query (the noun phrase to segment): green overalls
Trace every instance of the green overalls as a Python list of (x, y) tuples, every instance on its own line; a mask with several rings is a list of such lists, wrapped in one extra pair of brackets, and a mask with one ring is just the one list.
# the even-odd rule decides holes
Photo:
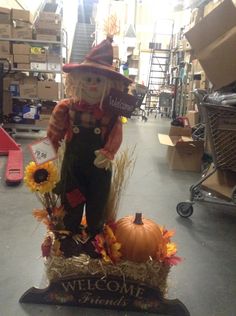
[[(64, 224), (66, 229), (71, 231), (74, 234), (80, 232), (80, 225), (84, 210), (85, 210), (88, 232), (90, 236), (94, 236), (102, 230), (104, 222), (103, 213), (108, 197), (111, 183), (111, 171), (98, 168), (94, 165), (95, 151), (104, 147), (105, 142), (102, 138), (101, 131), (101, 120), (96, 120), (95, 126), (91, 128), (86, 128), (81, 125), (81, 112), (76, 111), (73, 128), (73, 135), (71, 140), (67, 142), (61, 172), (60, 191), (61, 201), (64, 206), (67, 213), (64, 218)], [(71, 196), (74, 201), (71, 202)]]

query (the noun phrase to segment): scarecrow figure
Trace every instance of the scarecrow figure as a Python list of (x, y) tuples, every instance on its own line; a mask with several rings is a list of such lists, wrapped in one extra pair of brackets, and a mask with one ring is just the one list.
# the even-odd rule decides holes
[(108, 37), (98, 45), (93, 48), (81, 64), (68, 64), (64, 65), (63, 70), (67, 74), (66, 81), (66, 92), (69, 98), (60, 101), (56, 106), (50, 119), (48, 130), (48, 136), (52, 142), (57, 151), (60, 141), (65, 138), (66, 146), (61, 172), (61, 179), (55, 191), (60, 195), (62, 204), (66, 212), (64, 219), (65, 228), (70, 231), (75, 235), (80, 233), (82, 216), (85, 209), (87, 225), (87, 232), (92, 238), (101, 231), (104, 224), (104, 208), (106, 204), (110, 189), (112, 170), (112, 161), (122, 142), (122, 123), (119, 116), (109, 111), (104, 103), (105, 97), (107, 97), (111, 88), (114, 88), (122, 92), (127, 92), (131, 80), (117, 72), (112, 66), (113, 58), (112, 37)]

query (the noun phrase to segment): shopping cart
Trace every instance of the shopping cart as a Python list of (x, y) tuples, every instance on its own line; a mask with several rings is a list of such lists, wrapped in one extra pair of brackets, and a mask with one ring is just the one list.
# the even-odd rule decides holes
[[(231, 93), (227, 95), (207, 96), (198, 95), (201, 100), (200, 104), (203, 112), (205, 123), (206, 134), (209, 140), (213, 162), (213, 164), (203, 172), (201, 179), (195, 184), (190, 187), (190, 200), (178, 203), (176, 209), (178, 214), (183, 217), (188, 217), (192, 215), (193, 211), (193, 205), (195, 201), (200, 202), (207, 202), (236, 207), (236, 93)], [(230, 176), (230, 192), (226, 196), (220, 192), (211, 189), (205, 184), (211, 182), (210, 180), (214, 178), (216, 179), (216, 174), (221, 177)]]
[(159, 105), (158, 103), (159, 112), (161, 115), (161, 117), (169, 117), (171, 116), (172, 104), (173, 94), (171, 92), (167, 92), (163, 91), (164, 92), (160, 92), (159, 97)]
[(193, 91), (193, 94), (196, 100), (196, 104), (198, 111), (199, 115), (199, 119), (198, 123), (194, 126), (193, 127), (192, 138), (195, 140), (205, 140), (205, 119), (204, 110), (202, 106), (202, 102), (204, 98), (207, 94), (206, 90), (197, 90), (197, 89)]
[(141, 120), (147, 121), (147, 116), (146, 111), (142, 108), (142, 104), (144, 99), (147, 92), (147, 87), (141, 84), (135, 83), (135, 85), (132, 91), (132, 93), (137, 99), (136, 107), (133, 113), (132, 112), (132, 116), (139, 116), (143, 119)]

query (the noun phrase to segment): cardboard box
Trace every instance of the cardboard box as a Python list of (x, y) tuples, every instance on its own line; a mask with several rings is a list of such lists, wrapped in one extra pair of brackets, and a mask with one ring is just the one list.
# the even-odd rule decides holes
[(169, 136), (182, 136), (191, 137), (192, 133), (192, 131), (191, 127), (185, 127), (171, 126), (169, 132)]
[(28, 44), (17, 44), (13, 43), (12, 47), (13, 51), (13, 54), (16, 54), (19, 55), (17, 54), (24, 55), (24, 54), (29, 55), (30, 53), (30, 45)]
[(14, 57), (14, 63), (30, 63), (30, 55), (22, 54), (15, 54)]
[(30, 62), (37, 62), (41, 63), (46, 62), (46, 54), (30, 54)]
[(193, 73), (198, 73), (203, 71), (203, 69), (200, 63), (197, 59), (193, 59), (195, 60), (192, 60)]
[(36, 37), (37, 40), (45, 41), (47, 42), (58, 41), (58, 39), (56, 35), (41, 34), (37, 34)]
[(236, 80), (236, 61), (235, 54), (236, 32), (236, 27), (235, 23), (236, 19), (236, 7), (232, 1), (233, 0), (225, 0), (197, 24), (185, 34), (192, 47), (197, 58), (200, 62), (202, 67), (205, 72), (207, 77), (212, 83), (215, 89), (221, 88), (230, 84)]
[(1, 54), (1, 58), (4, 59), (8, 59), (8, 60), (11, 64), (12, 66), (13, 64), (13, 55), (7, 54)]
[(199, 89), (203, 90), (207, 89), (207, 80), (205, 72), (201, 71), (203, 72), (195, 73), (194, 72), (193, 79), (193, 89)]
[(11, 24), (11, 22), (10, 9), (2, 7), (0, 7), (0, 24)]
[(9, 90), (12, 97), (16, 97), (20, 95), (19, 82), (17, 81), (12, 81), (9, 87)]
[(0, 54), (10, 54), (10, 42), (6, 41), (0, 41)]
[(26, 10), (14, 9), (13, 8), (11, 12), (12, 16), (12, 20), (20, 20), (26, 22), (32, 22), (32, 17), (30, 11)]
[(191, 110), (189, 111), (188, 111), (186, 115), (189, 121), (191, 127), (196, 126), (199, 122), (199, 112)]
[(62, 69), (62, 67), (60, 63), (59, 64), (55, 63), (48, 63), (47, 66), (47, 70), (56, 71), (60, 72)]
[(22, 85), (23, 83), (26, 84), (37, 85), (38, 80), (35, 76), (31, 75), (32, 76), (27, 76), (21, 80)]
[(185, 51), (184, 56), (184, 62), (188, 64), (192, 63), (191, 62), (192, 55), (190, 49), (189, 51)]
[(12, 28), (10, 24), (0, 24), (0, 37), (3, 38), (11, 38), (12, 32)]
[(40, 117), (39, 118), (35, 123), (36, 126), (44, 128), (47, 128), (49, 123), (49, 120), (51, 116), (50, 114), (40, 114)]
[(4, 91), (3, 94), (3, 115), (10, 115), (8, 114), (12, 113), (12, 98), (10, 92)]
[(16, 28), (23, 28), (21, 27), (28, 28), (32, 28), (32, 24), (31, 23), (19, 20), (14, 20), (13, 22), (13, 26)]
[(48, 29), (60, 31), (61, 27), (61, 23), (59, 20), (58, 22), (54, 21), (43, 21), (41, 20), (37, 22), (35, 26), (36, 26), (36, 29)]
[[(233, 190), (236, 185), (236, 172), (231, 171), (227, 170), (221, 170), (219, 169), (212, 175), (201, 184), (202, 188), (216, 195), (220, 198), (231, 200), (232, 200), (232, 194)], [(208, 173), (212, 172), (212, 167), (210, 167)]]
[(24, 98), (35, 98), (37, 95), (37, 85), (35, 84), (30, 84), (24, 83), (26, 84), (21, 84), (19, 85), (20, 91), (20, 96)]
[(57, 55), (47, 55), (47, 61), (48, 63), (61, 64), (61, 56)]
[(9, 89), (10, 85), (13, 80), (13, 78), (9, 76), (7, 76), (3, 78), (3, 91), (9, 91)]
[(194, 141), (191, 137), (181, 136), (173, 136), (158, 134), (158, 137), (161, 144), (168, 146), (167, 151), (167, 157), (169, 168), (173, 170), (191, 171), (200, 172), (201, 170), (201, 165), (202, 161), (201, 161), (204, 150), (204, 143), (201, 141)]
[(58, 14), (51, 12), (43, 12), (43, 11), (39, 13), (38, 20), (43, 21), (54, 21), (52, 22), (57, 21), (61, 21), (61, 16)]
[(0, 13), (2, 14), (6, 14), (10, 15), (11, 11), (11, 10), (5, 7), (0, 7)]
[(37, 28), (36, 31), (37, 34), (52, 35), (56, 36), (60, 36), (61, 31), (58, 29), (44, 28), (46, 29), (41, 28)]
[(17, 63), (16, 66), (17, 69), (30, 70), (30, 63)]
[(15, 39), (32, 39), (32, 29), (27, 27), (24, 27), (20, 28), (13, 28), (12, 31), (12, 37)]
[(204, 6), (204, 17), (214, 10), (219, 4), (223, 2), (223, 0), (218, 0), (216, 1), (212, 1), (208, 3)]
[(37, 70), (42, 71), (47, 70), (47, 65), (46, 63), (32, 62), (30, 64), (30, 69), (33, 70)]
[(182, 41), (183, 49), (184, 51), (188, 51), (192, 49), (190, 44), (187, 39), (184, 38)]
[(203, 10), (200, 8), (194, 8), (191, 12), (189, 24), (193, 27), (195, 24), (199, 22), (199, 21), (203, 16)]
[(38, 96), (40, 99), (49, 100), (56, 100), (58, 99), (59, 89), (59, 84), (55, 82), (51, 81), (38, 81)]

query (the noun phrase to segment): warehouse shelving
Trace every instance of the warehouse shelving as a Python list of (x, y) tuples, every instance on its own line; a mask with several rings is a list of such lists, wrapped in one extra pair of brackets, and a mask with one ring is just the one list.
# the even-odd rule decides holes
[[(59, 94), (58, 99), (63, 98), (63, 86), (62, 67), (63, 61), (68, 61), (67, 37), (67, 33), (63, 28), (61, 31), (61, 41), (49, 41), (32, 39), (4, 38), (0, 37), (0, 41), (4, 41), (12, 43), (16, 43), (20, 44), (20, 43), (40, 45), (48, 47), (60, 47), (60, 69), (56, 70), (52, 70), (48, 69), (44, 70), (34, 69), (27, 69), (11, 67), (11, 73), (21, 72), (22, 73), (36, 73), (58, 74), (60, 77), (60, 81)], [(32, 124), (10, 123), (5, 123), (3, 127), (11, 132), (16, 136), (20, 136), (22, 137), (29, 136), (33, 136), (38, 134), (37, 132), (46, 128)], [(47, 102), (48, 101), (58, 101), (56, 100), (48, 100), (37, 97), (29, 98), (18, 96), (11, 96), (12, 99), (24, 100), (39, 101)], [(18, 132), (26, 130), (29, 132), (28, 133), (22, 132)], [(63, 59), (63, 52), (66, 55)]]

